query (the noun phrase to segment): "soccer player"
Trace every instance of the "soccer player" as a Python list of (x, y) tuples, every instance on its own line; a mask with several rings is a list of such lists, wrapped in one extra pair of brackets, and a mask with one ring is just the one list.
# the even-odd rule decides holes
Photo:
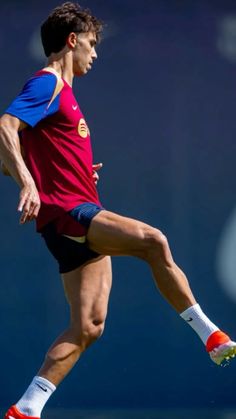
[(41, 417), (42, 410), (49, 398), (89, 345), (101, 336), (104, 327), (112, 278), (110, 256), (127, 255), (139, 257), (150, 266), (156, 285), (164, 297), (199, 336), (213, 361), (218, 365), (236, 355), (236, 343), (207, 318), (193, 296), (187, 278), (174, 261), (166, 238), (161, 231), (142, 222), (119, 215), (105, 209), (100, 202), (96, 188), (98, 177), (97, 171), (102, 164), (93, 165), (89, 128), (73, 93), (72, 87), (74, 76), (83, 76), (91, 69), (94, 61), (97, 57), (96, 48), (102, 29), (102, 23), (88, 11), (83, 9), (76, 3), (67, 2), (55, 8), (41, 26), (42, 43), (48, 60), (47, 66), (36, 73), (25, 84), (22, 91), (13, 101), (0, 119), (0, 156), (4, 170), (12, 176), (21, 188), (18, 209), (21, 213), (20, 223), (24, 224), (36, 218), (37, 230), (44, 239), (46, 244), (58, 263), (71, 315), (69, 326), (57, 339), (48, 350), (43, 364), (22, 396), (6, 413), (5, 419), (37, 419)]

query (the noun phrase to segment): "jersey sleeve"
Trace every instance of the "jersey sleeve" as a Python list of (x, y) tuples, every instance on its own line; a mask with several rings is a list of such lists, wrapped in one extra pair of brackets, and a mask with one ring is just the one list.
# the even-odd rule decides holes
[(56, 112), (59, 106), (59, 96), (60, 90), (57, 85), (58, 81), (57, 77), (53, 74), (46, 73), (44, 74), (36, 75), (27, 81), (19, 95), (17, 96), (6, 110), (5, 113), (11, 114), (24, 122), (29, 126), (33, 127), (44, 118)]

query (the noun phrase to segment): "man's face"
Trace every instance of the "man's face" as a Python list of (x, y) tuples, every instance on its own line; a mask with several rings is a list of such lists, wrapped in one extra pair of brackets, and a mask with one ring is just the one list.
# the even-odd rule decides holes
[(96, 38), (96, 34), (93, 32), (88, 32), (86, 33), (81, 33), (77, 35), (77, 42), (75, 48), (73, 52), (73, 66), (74, 66), (73, 70), (75, 75), (80, 76), (86, 74), (92, 67), (93, 61), (98, 57), (95, 50), (96, 42), (97, 44)]

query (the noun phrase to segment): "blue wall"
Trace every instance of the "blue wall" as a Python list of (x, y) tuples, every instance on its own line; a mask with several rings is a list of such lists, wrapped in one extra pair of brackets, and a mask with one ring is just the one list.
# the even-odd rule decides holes
[[(99, 186), (102, 201), (107, 208), (145, 221), (160, 228), (168, 237), (175, 259), (189, 277), (193, 290), (206, 313), (222, 328), (235, 337), (236, 293), (234, 279), (236, 268), (234, 227), (235, 191), (236, 120), (235, 115), (236, 43), (236, 7), (234, 1), (172, 1), (92, 0), (82, 3), (107, 22), (104, 41), (98, 48), (99, 57), (92, 72), (83, 79), (75, 81), (74, 88), (91, 130), (94, 146), (95, 161), (103, 161), (104, 165)], [(140, 261), (127, 258), (113, 259), (114, 279), (106, 330), (102, 339), (90, 348), (50, 401), (50, 406), (69, 407), (121, 406), (186, 407), (236, 407), (234, 394), (236, 363), (227, 368), (218, 368), (210, 362), (200, 341), (157, 293), (148, 268)], [(0, 300), (1, 332), (1, 381), (0, 406), (6, 406), (19, 397), (37, 370), (50, 343), (67, 324), (69, 314), (55, 263), (34, 231), (34, 226), (19, 226), (17, 213), (18, 189), (11, 179), (1, 177), (1, 287)], [(38, 44), (38, 32), (40, 23), (57, 2), (48, 0), (45, 6), (35, 1), (9, 1), (0, 5), (0, 44), (3, 57), (0, 108), (2, 113), (27, 78), (44, 64)]]

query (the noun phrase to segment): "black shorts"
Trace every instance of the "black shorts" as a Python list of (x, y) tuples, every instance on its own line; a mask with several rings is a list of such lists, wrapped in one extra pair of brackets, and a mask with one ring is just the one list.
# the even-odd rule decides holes
[[(86, 237), (75, 237), (71, 238), (66, 235), (60, 234), (57, 233), (56, 228), (53, 222), (51, 222), (41, 229), (41, 234), (44, 239), (49, 250), (57, 261), (59, 265), (59, 273), (67, 273), (77, 268), (92, 259), (97, 258), (99, 254), (89, 249), (86, 243)], [(100, 212), (103, 208), (95, 204), (89, 203), (81, 204), (68, 213), (80, 224), (88, 229), (93, 217)]]

